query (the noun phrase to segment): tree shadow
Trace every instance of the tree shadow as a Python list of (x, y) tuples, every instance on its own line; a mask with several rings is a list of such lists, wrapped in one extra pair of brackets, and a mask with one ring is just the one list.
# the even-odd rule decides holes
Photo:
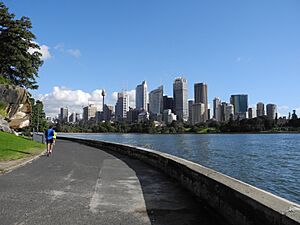
[(142, 191), (146, 207), (147, 213), (152, 225), (203, 225), (222, 225), (229, 224), (224, 218), (216, 214), (215, 211), (208, 206), (185, 188), (178, 182), (157, 169), (137, 159), (131, 158), (125, 155), (111, 151), (105, 151), (122, 161), (130, 167), (135, 173), (139, 181)]
[(30, 152), (20, 151), (22, 150), (9, 149), (5, 149), (5, 151), (8, 151), (21, 153), (29, 155), (32, 154)]

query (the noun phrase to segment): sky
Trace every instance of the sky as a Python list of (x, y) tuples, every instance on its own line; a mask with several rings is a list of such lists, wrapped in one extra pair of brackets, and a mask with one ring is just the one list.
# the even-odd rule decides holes
[(36, 41), (41, 47), (44, 63), (40, 69), (38, 81), (39, 89), (31, 92), (37, 98), (44, 102), (47, 115), (54, 116), (58, 114), (60, 107), (68, 106), (70, 111), (82, 112), (82, 107), (90, 103), (96, 103), (100, 110), (102, 88), (107, 92), (106, 103), (115, 104), (117, 91), (129, 90), (131, 105), (134, 106), (134, 88), (144, 80), (147, 81), (149, 91), (163, 85), (165, 94), (172, 97), (172, 83), (176, 77), (184, 77), (188, 80), (189, 90), (189, 98), (193, 99), (193, 85), (197, 82), (205, 82), (208, 86), (209, 103), (217, 96), (228, 102), (231, 94), (249, 94), (249, 106), (255, 106), (257, 102), (272, 103), (277, 104), (280, 115), (286, 115), (294, 109), (300, 110), (300, 0), (251, 0), (246, 1), (236, 0), (217, 1), (213, 0), (191, 0), (183, 1), (175, 0), (153, 1), (139, 0), (43, 0), (4, 0), (5, 5), (18, 17), (26, 16), (31, 19), (33, 26), (32, 31), (37, 37)]

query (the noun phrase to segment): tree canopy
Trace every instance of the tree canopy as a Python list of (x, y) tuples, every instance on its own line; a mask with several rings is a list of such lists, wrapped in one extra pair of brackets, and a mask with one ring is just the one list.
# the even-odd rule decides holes
[(38, 76), (38, 68), (42, 65), (43, 61), (41, 59), (42, 54), (38, 51), (40, 48), (38, 44), (34, 41), (36, 39), (34, 34), (29, 30), (33, 27), (29, 18), (24, 16), (19, 19), (15, 19), (15, 15), (9, 12), (7, 7), (5, 6), (3, 2), (0, 2), (0, 75), (11, 82), (12, 84), (31, 89), (37, 89), (38, 87), (36, 80)]

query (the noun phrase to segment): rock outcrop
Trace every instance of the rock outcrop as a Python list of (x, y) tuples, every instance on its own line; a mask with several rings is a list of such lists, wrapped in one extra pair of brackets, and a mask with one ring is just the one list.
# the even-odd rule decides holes
[(0, 131), (9, 132), (7, 133), (12, 133), (12, 131), (9, 126), (8, 122), (4, 119), (5, 118), (0, 115)]
[(7, 120), (11, 129), (16, 129), (23, 128), (30, 125), (30, 121), (32, 110), (31, 104), (29, 98), (29, 94), (24, 88), (12, 86), (13, 85), (1, 85), (0, 83), (0, 103), (5, 106), (6, 113), (6, 117), (5, 120)]

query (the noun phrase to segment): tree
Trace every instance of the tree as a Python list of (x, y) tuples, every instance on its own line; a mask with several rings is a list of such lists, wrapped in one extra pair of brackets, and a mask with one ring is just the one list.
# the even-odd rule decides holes
[(37, 51), (40, 49), (39, 45), (34, 42), (35, 36), (30, 30), (32, 26), (30, 19), (27, 17), (21, 17), (21, 19), (15, 19), (15, 15), (8, 12), (8, 8), (4, 4), (3, 2), (0, 2), (0, 71), (0, 75), (11, 82), (12, 84), (31, 89), (37, 89), (36, 79), (38, 76), (38, 68), (42, 65), (41, 54)]

